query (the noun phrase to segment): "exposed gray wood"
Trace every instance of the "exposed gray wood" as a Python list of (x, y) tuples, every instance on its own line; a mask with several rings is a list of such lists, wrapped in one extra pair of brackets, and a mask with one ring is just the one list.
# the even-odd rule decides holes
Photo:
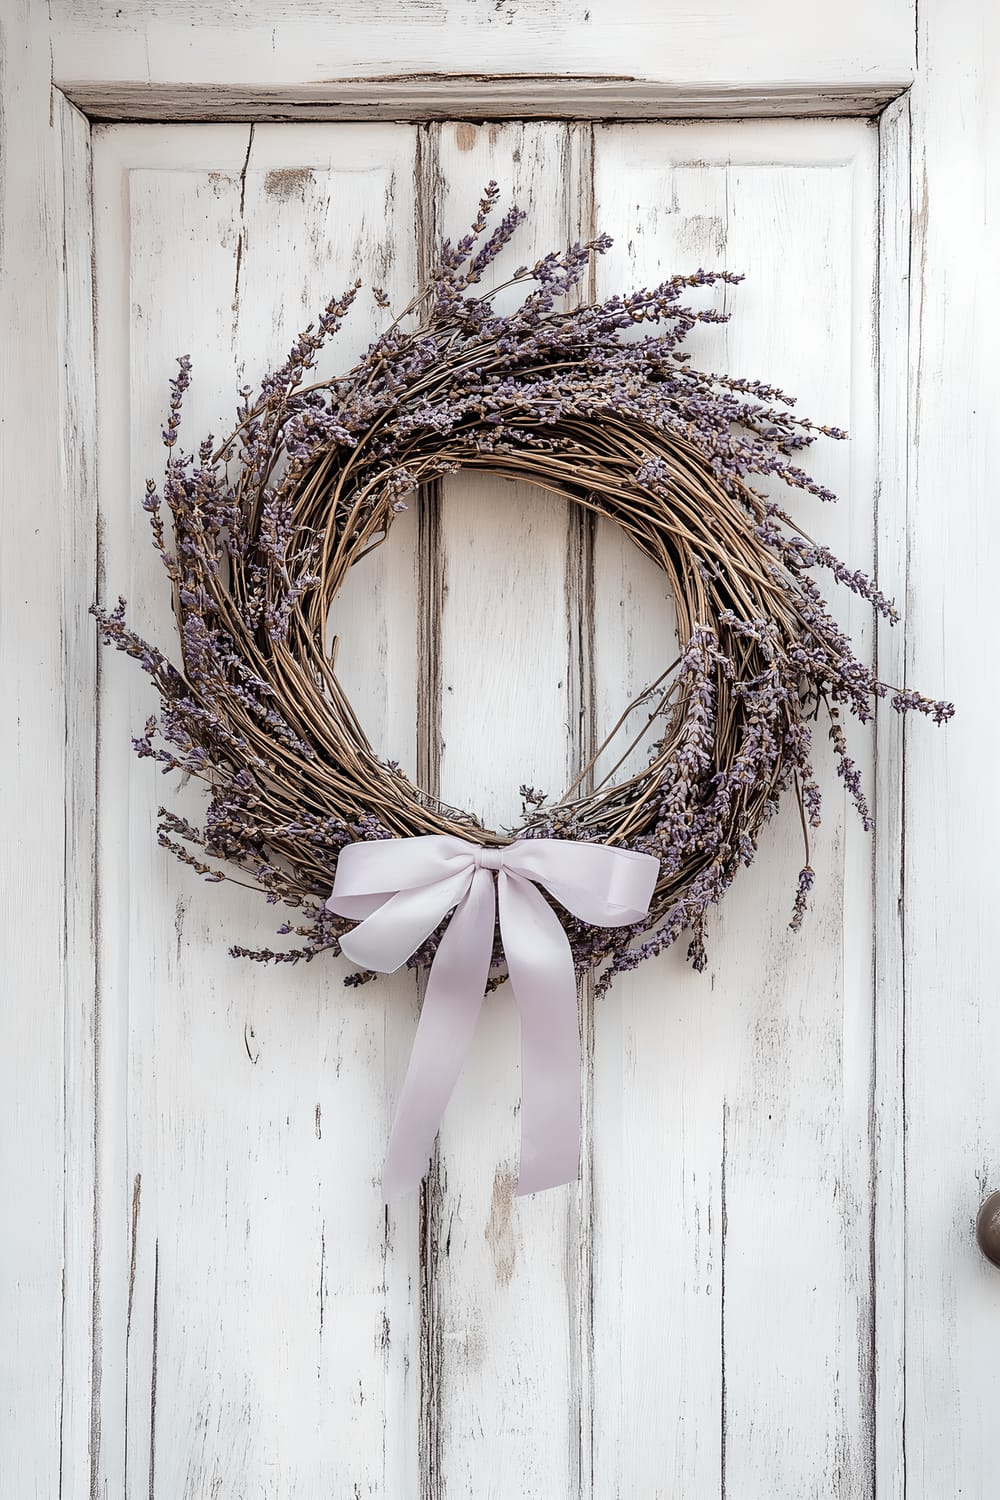
[(679, 119), (793, 116), (874, 116), (906, 90), (910, 79), (901, 75), (876, 84), (866, 79), (836, 88), (795, 83), (763, 87), (703, 83), (686, 87), (639, 77), (605, 78), (525, 73), (518, 76), (462, 74), (336, 79), (312, 87), (252, 88), (221, 81), (205, 85), (90, 82), (70, 77), (59, 84), (67, 96), (95, 122), (192, 121), (271, 121), (510, 119)]

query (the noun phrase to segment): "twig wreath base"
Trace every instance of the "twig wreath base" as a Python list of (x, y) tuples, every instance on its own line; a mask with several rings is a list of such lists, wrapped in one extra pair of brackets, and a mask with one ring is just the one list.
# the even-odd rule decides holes
[[(203, 828), (161, 808), (159, 841), (206, 879), (240, 878), (295, 912), (278, 930), (301, 940), (287, 951), (232, 949), (234, 955), (288, 963), (337, 950), (350, 923), (326, 909), (341, 849), (362, 840), (449, 833), (489, 847), (533, 837), (595, 841), (655, 856), (660, 867), (649, 916), (638, 928), (594, 928), (561, 913), (578, 973), (604, 963), (600, 987), (689, 932), (689, 958), (704, 967), (704, 915), (754, 857), (760, 831), (787, 791), (798, 799), (806, 850), (790, 921), (798, 927), (813, 883), (807, 832), (819, 823), (821, 797), (811, 764), (812, 737), (820, 710), (828, 717), (839, 772), (867, 829), (872, 819), (842, 727), (844, 712), (868, 722), (878, 699), (946, 721), (953, 705), (885, 685), (862, 663), (828, 609), (812, 574), (824, 568), (892, 623), (897, 612), (871, 581), (807, 537), (780, 506), (753, 487), (751, 479), (774, 475), (824, 501), (835, 498), (794, 461), (818, 435), (847, 436), (791, 414), (792, 399), (767, 384), (692, 370), (680, 345), (696, 324), (724, 316), (684, 305), (686, 291), (743, 278), (702, 270), (598, 303), (572, 303), (592, 259), (612, 243), (603, 235), (514, 272), (526, 295), (517, 310), (502, 316), (479, 283), (525, 216), (514, 207), (486, 234), (499, 191), (491, 182), (469, 235), (445, 244), (430, 281), (347, 374), (307, 384), (320, 348), (341, 326), (361, 283), (330, 304), (257, 391), (241, 390), (236, 429), (221, 445), (208, 436), (194, 455), (177, 450), (182, 399), (191, 379), (191, 359), (180, 359), (163, 436), (170, 456), (161, 495), (151, 480), (143, 503), (171, 586), (181, 645), (180, 666), (128, 628), (124, 600), (112, 611), (96, 610), (104, 640), (137, 659), (158, 688), (162, 711), (132, 743), (139, 755), (204, 781), (210, 798)], [(558, 803), (525, 785), (522, 827), (501, 833), (485, 829), (472, 814), (442, 805), (372, 748), (338, 680), (326, 621), (348, 571), (386, 540), (408, 493), (461, 468), (484, 469), (534, 485), (614, 521), (662, 570), (675, 606), (680, 649), (642, 696), (650, 754), (641, 772), (592, 786), (593, 761)], [(435, 955), (436, 934), (409, 961), (423, 966)]]

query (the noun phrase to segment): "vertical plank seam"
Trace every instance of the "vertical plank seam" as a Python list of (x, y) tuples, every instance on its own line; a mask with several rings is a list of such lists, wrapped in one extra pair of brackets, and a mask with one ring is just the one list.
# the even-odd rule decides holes
[[(84, 993), (71, 998), (88, 1009), (88, 1043), (90, 1047), (90, 1134), (78, 1142), (79, 1162), (71, 1162), (69, 1132), (64, 1143), (63, 1174), (82, 1169), (86, 1152), (87, 1190), (90, 1195), (90, 1262), (88, 1266), (88, 1321), (90, 1408), (88, 1415), (88, 1496), (95, 1500), (99, 1494), (103, 1346), (100, 1316), (100, 1169), (99, 1146), (100, 1093), (100, 933), (99, 842), (96, 835), (100, 825), (100, 712), (102, 708), (102, 661), (95, 645), (86, 672), (92, 698), (87, 716), (88, 788), (88, 873), (90, 877), (90, 898), (87, 905), (87, 985)], [(90, 121), (84, 121), (87, 134), (85, 173), (85, 232), (90, 240), (87, 290), (90, 295), (90, 373), (90, 459), (84, 460), (85, 481), (93, 494), (93, 546), (80, 590), (73, 589), (72, 607), (86, 607), (103, 592), (103, 553), (96, 452), (97, 428), (97, 246), (94, 207), (94, 150)], [(78, 661), (66, 673), (65, 694), (81, 686)], [(79, 566), (75, 556), (69, 560), (73, 578), (79, 578)], [(66, 696), (66, 731), (70, 731), (69, 700)], [(64, 998), (68, 1026), (70, 998), (69, 991)], [(66, 245), (63, 249), (63, 276), (67, 276)], [(66, 1225), (62, 1253), (66, 1254)], [(66, 1049), (64, 1065), (70, 1060)]]
[[(857, 1348), (856, 1357), (859, 1407), (856, 1444), (866, 1495), (875, 1500), (877, 1456), (877, 1354), (878, 1330), (877, 1247), (877, 1159), (876, 1126), (878, 1110), (878, 996), (879, 962), (876, 914), (878, 898), (879, 839), (877, 730), (872, 726), (872, 786), (870, 800), (875, 825), (869, 841), (867, 865), (871, 937), (868, 970), (868, 1052), (865, 1109), (867, 1136), (867, 1227), (864, 1262), (848, 1270), (849, 1284), (855, 1287)], [(881, 315), (883, 282), (881, 262), (884, 252), (881, 139), (877, 137), (874, 188), (874, 254), (867, 312), (871, 326), (874, 463), (871, 522), (872, 576), (878, 577), (878, 538), (882, 444)], [(851, 173), (851, 224), (849, 241), (854, 247), (857, 233), (857, 154), (846, 163)], [(872, 669), (878, 675), (878, 617), (872, 608), (867, 612), (872, 630)], [(845, 1412), (841, 1414), (842, 1452), (849, 1452), (853, 1443)], [(846, 976), (848, 943), (846, 924), (842, 920), (840, 952)], [(846, 1268), (849, 1254), (848, 1222), (841, 1221)], [(848, 877), (848, 839), (842, 848), (845, 896)], [(837, 1458), (836, 1480), (842, 1482), (843, 1459)], [(852, 302), (857, 289), (852, 250)], [(854, 400), (853, 381), (849, 399)]]
[[(66, 792), (63, 821), (62, 876), (62, 985), (63, 1023), (62, 1132), (63, 1172), (61, 1297), (59, 1346), (60, 1350), (58, 1488), (60, 1500), (64, 1493), (67, 1319), (67, 1271), (69, 1239), (68, 1182), (70, 1167), (70, 1116), (67, 1061), (69, 1054), (69, 1010), (72, 913), (69, 896), (69, 875), (72, 834), (69, 824), (71, 766), (64, 750), (63, 774)], [(67, 168), (64, 134), (60, 131), (60, 164), (62, 173), (61, 216), (62, 237), (60, 260), (63, 302), (61, 336), (64, 348), (69, 351), (72, 331), (69, 314), (69, 263), (67, 249), (67, 229), (68, 207), (65, 187)], [(63, 619), (60, 641), (61, 664), (63, 676), (63, 735), (65, 750), (70, 750), (72, 739), (71, 684), (75, 678), (69, 670), (67, 631)], [(61, 417), (64, 432), (63, 461), (65, 465), (65, 437), (71, 417), (66, 387), (60, 380)], [(65, 537), (62, 533), (60, 567), (63, 596), (61, 605), (64, 618), (66, 609), (65, 584), (66, 572)], [(52, 83), (52, 45), (50, 37), (50, 125), (55, 92)]]
[[(901, 1499), (906, 1500), (908, 1489), (908, 1449), (906, 1347), (907, 1329), (907, 1227), (908, 1106), (907, 1085), (908, 981), (906, 938), (906, 837), (908, 821), (908, 784), (910, 737), (905, 715), (899, 727), (900, 759), (900, 814), (898, 856), (898, 907), (900, 1008), (901, 1167), (902, 1277), (902, 1428), (901, 1439), (902, 1454)], [(913, 127), (910, 91), (905, 96), (906, 169), (905, 174), (909, 231), (907, 247), (906, 351), (905, 464), (902, 523), (904, 530), (903, 569), (904, 625), (910, 620), (911, 562), (911, 493), (915, 478), (912, 461), (916, 438), (915, 407), (911, 418), (910, 381), (913, 377), (914, 327), (912, 312), (912, 282), (915, 223), (913, 212), (914, 182)], [(915, 7), (916, 47), (919, 60), (919, 3)], [(915, 331), (919, 355), (922, 359), (922, 326)], [(923, 306), (924, 267), (921, 262), (921, 313)], [(921, 232), (926, 235), (926, 217)], [(902, 648), (905, 668), (906, 647)], [(917, 372), (917, 393), (920, 376)]]
[[(421, 489), (418, 504), (418, 621), (417, 770), (419, 784), (433, 797), (439, 794), (441, 701), (441, 613), (444, 582), (440, 535), (441, 486), (437, 481)], [(420, 1361), (418, 1447), (419, 1492), (422, 1500), (435, 1500), (442, 1492), (442, 1437), (440, 1417), (441, 1342), (436, 1267), (440, 1247), (443, 1197), (438, 1147), (436, 1142), (430, 1170), (420, 1189), (419, 1228)], [(440, 173), (439, 156), (440, 127), (434, 122), (416, 127), (415, 150), (415, 223), (418, 281), (422, 284), (431, 271), (436, 240)]]
[[(95, 838), (92, 863), (94, 942), (94, 998), (92, 1044), (92, 1089), (93, 1113), (90, 1143), (92, 1162), (93, 1200), (92, 1204), (91, 1327), (90, 1500), (99, 1500), (100, 1481), (99, 1476), (102, 1438), (102, 1413), (103, 1339), (101, 1293), (101, 1232), (100, 1209), (103, 1177), (100, 1153), (100, 1122), (102, 1102), (101, 1073), (103, 1038), (103, 973), (101, 961), (101, 941), (102, 921), (99, 841)], [(101, 726), (104, 706), (104, 681), (102, 660), (98, 654), (95, 670), (95, 717), (94, 794), (95, 824), (99, 829), (101, 814)], [(105, 570), (102, 520), (99, 491), (95, 543), (96, 597), (104, 597)], [(96, 326), (96, 288), (95, 284), (95, 330)]]
[[(875, 886), (872, 1099), (870, 1140), (872, 1199), (872, 1493), (879, 1500), (890, 1500), (906, 1494), (905, 1375), (906, 1056), (905, 865), (907, 724), (880, 704), (874, 723), (875, 780), (873, 857)], [(902, 591), (900, 630), (904, 630), (909, 611), (909, 496), (911, 483), (913, 322), (911, 314), (914, 238), (909, 209), (912, 198), (912, 140), (908, 94), (881, 115), (878, 138), (877, 303), (876, 334), (877, 381), (876, 432), (878, 473), (875, 502), (874, 574), (877, 585), (890, 595)], [(902, 473), (887, 425), (884, 392), (894, 388), (902, 400), (890, 403), (903, 433)], [(906, 286), (895, 314), (905, 325), (891, 350), (886, 339), (889, 298), (898, 282)], [(887, 1232), (881, 1203), (898, 1191), (898, 1202), (889, 1226), (894, 1238), (903, 1237), (898, 1263), (892, 1245), (878, 1241)], [(885, 1265), (892, 1257), (892, 1275), (900, 1277), (899, 1302), (884, 1302)], [(890, 1161), (886, 1165), (884, 1109), (895, 1094)], [(903, 558), (883, 557), (883, 539), (897, 535), (902, 526)], [(899, 1425), (891, 1447), (901, 1473), (887, 1472), (888, 1421)], [(888, 996), (894, 996), (893, 1036), (888, 1038), (884, 1015)], [(879, 920), (883, 894), (891, 898), (890, 921)], [(877, 630), (873, 655), (876, 675), (882, 676)], [(884, 1395), (891, 1380), (902, 1382), (898, 1395)], [(890, 492), (894, 498), (891, 517), (884, 502)], [(905, 639), (889, 655), (905, 654)], [(898, 778), (888, 776), (891, 763)], [(895, 659), (890, 676), (897, 679)]]
[(722, 1147), (720, 1181), (720, 1500), (727, 1500), (727, 1396), (726, 1333), (726, 1260), (728, 1221), (727, 1194), (728, 1140), (729, 1108), (728, 1100), (724, 1098), (722, 1113)]
[[(569, 1230), (576, 1235), (575, 1284), (570, 1290), (574, 1305), (577, 1345), (575, 1367), (577, 1489), (581, 1500), (592, 1496), (594, 1479), (594, 1365), (595, 1271), (594, 1252), (596, 1208), (595, 1187), (594, 1106), (596, 1029), (594, 979), (589, 973), (580, 983), (582, 1091), (581, 1181)], [(594, 574), (595, 518), (591, 512), (575, 505), (568, 506), (570, 563), (567, 573), (567, 611), (569, 618), (575, 704), (569, 741), (574, 773), (591, 759), (596, 743), (596, 693), (594, 647), (595, 578)], [(594, 127), (592, 121), (564, 127), (565, 180), (569, 185), (569, 240), (594, 236)], [(576, 300), (593, 300), (596, 293), (596, 269), (591, 263), (585, 288)], [(590, 775), (581, 791), (589, 790), (593, 779)]]
[[(881, 969), (881, 944), (877, 916), (882, 839), (878, 776), (880, 727), (877, 711), (872, 730), (874, 776), (871, 801), (874, 823), (870, 852), (873, 926), (871, 988), (871, 1060), (868, 1093), (868, 1214), (869, 1325), (868, 1358), (870, 1367), (866, 1393), (869, 1411), (862, 1424), (868, 1440), (871, 1500), (876, 1500), (878, 1489), (878, 1347), (880, 1304), (877, 1281), (878, 1267), (877, 1216), (878, 1177), (878, 1078), (881, 1059), (878, 1028), (879, 985)], [(886, 251), (885, 212), (885, 165), (883, 132), (879, 127), (876, 169), (876, 239), (873, 326), (876, 468), (873, 510), (873, 577), (877, 587), (880, 579), (880, 535), (883, 431), (884, 423), (882, 370), (883, 366), (882, 313), (885, 284), (883, 261)], [(879, 677), (879, 637), (877, 616), (873, 614), (872, 664), (875, 677)]]
[[(92, 1500), (97, 1500), (101, 1441), (101, 1408), (103, 1361), (100, 1290), (100, 1228), (99, 1211), (101, 1182), (99, 1157), (100, 1069), (102, 1035), (101, 898), (98, 830), (100, 826), (100, 731), (103, 696), (102, 660), (98, 653), (94, 669), (94, 706), (93, 802), (94, 836), (91, 854), (91, 989), (92, 1011), (91, 1034), (92, 1103), (93, 1115), (89, 1147), (91, 1153), (92, 1223), (90, 1362), (91, 1396), (90, 1427), (90, 1488)], [(93, 221), (94, 201), (92, 156), (91, 152), (91, 269), (95, 372), (95, 427), (98, 417), (96, 371), (97, 304), (96, 299), (96, 235)], [(100, 492), (98, 488), (93, 561), (96, 598), (104, 594), (104, 563), (100, 511)]]
[[(65, 1430), (66, 1353), (67, 1331), (67, 1290), (66, 1257), (64, 1253), (61, 1277), (60, 1338), (60, 1388), (58, 1422), (59, 1444), (57, 1480), (59, 1500), (64, 1496)], [(65, 1245), (65, 1216), (64, 1218), (64, 1247)]]
[(130, 1367), (131, 1333), (137, 1265), (138, 1229), (141, 1204), (141, 1173), (137, 1172), (134, 1177), (131, 1216), (130, 1253), (124, 1360), (124, 1444), (123, 1479), (125, 1496), (129, 1495), (129, 1443)]
[[(443, 589), (442, 559), (440, 545), (440, 483), (435, 481), (421, 488), (418, 518), (418, 689), (417, 768), (419, 784), (434, 797), (439, 793), (440, 725), (441, 600)], [(415, 146), (416, 195), (415, 200), (418, 281), (423, 284), (432, 269), (437, 230), (437, 201), (439, 189), (439, 126), (431, 124), (417, 127)]]
[[(723, 1096), (721, 1132), (720, 1195), (720, 1374), (719, 1492), (721, 1500), (727, 1500), (728, 1425), (728, 1375), (726, 1359), (726, 1263), (728, 1220), (727, 1192), (729, 1103), (725, 1092)], [(724, 227), (727, 265), (729, 261), (729, 239), (731, 220), (732, 177), (733, 167), (731, 158), (726, 164), (722, 175)], [(723, 314), (728, 321), (731, 310), (730, 285), (723, 282)], [(729, 368), (728, 322), (725, 327), (727, 363)]]
[(154, 1255), (153, 1305), (152, 1312), (152, 1347), (150, 1381), (149, 1454), (149, 1471), (148, 1500), (155, 1500), (156, 1419), (159, 1311), (158, 1306), (159, 1284), (159, 1246), (157, 1237)]

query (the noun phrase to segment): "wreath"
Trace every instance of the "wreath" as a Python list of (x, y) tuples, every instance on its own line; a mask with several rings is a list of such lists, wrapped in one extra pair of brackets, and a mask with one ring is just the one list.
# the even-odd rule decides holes
[[(795, 461), (819, 435), (841, 440), (847, 434), (792, 414), (792, 398), (762, 382), (698, 371), (680, 346), (699, 322), (724, 321), (723, 313), (687, 306), (685, 293), (742, 277), (703, 269), (597, 303), (578, 299), (590, 262), (612, 243), (605, 234), (514, 271), (526, 294), (513, 312), (501, 315), (483, 276), (526, 216), (513, 207), (487, 232), (500, 190), (490, 183), (469, 235), (444, 245), (427, 283), (345, 375), (310, 381), (320, 349), (339, 329), (362, 284), (357, 282), (300, 335), (283, 365), (240, 396), (235, 430), (221, 444), (207, 437), (194, 453), (178, 449), (182, 401), (191, 379), (191, 359), (179, 359), (163, 436), (169, 455), (162, 492), (149, 480), (143, 502), (170, 586), (180, 638), (180, 662), (131, 631), (122, 599), (112, 611), (95, 608), (104, 640), (136, 659), (156, 684), (162, 709), (132, 742), (138, 755), (203, 781), (209, 793), (203, 827), (161, 808), (158, 841), (206, 879), (239, 878), (295, 912), (278, 930), (302, 940), (286, 951), (232, 949), (233, 955), (289, 963), (337, 950), (352, 922), (326, 906), (344, 848), (368, 841), (451, 835), (489, 850), (532, 839), (594, 842), (652, 856), (659, 866), (647, 917), (617, 928), (593, 925), (560, 911), (577, 974), (605, 963), (599, 986), (690, 932), (689, 958), (704, 967), (704, 915), (754, 857), (761, 829), (787, 791), (797, 798), (806, 849), (790, 920), (799, 926), (813, 881), (807, 834), (821, 820), (810, 746), (820, 710), (829, 722), (839, 773), (867, 829), (872, 819), (842, 727), (846, 714), (870, 721), (876, 699), (946, 721), (953, 705), (885, 685), (861, 662), (829, 611), (813, 574), (824, 569), (890, 622), (897, 613), (871, 580), (816, 543), (752, 481), (772, 475), (825, 501), (835, 498)], [(524, 821), (517, 829), (489, 831), (472, 813), (445, 806), (372, 747), (339, 682), (327, 633), (329, 609), (348, 572), (388, 539), (395, 516), (419, 487), (464, 467), (528, 482), (613, 521), (662, 569), (675, 605), (679, 648), (637, 702), (645, 707), (648, 761), (637, 773), (592, 784), (591, 765), (559, 802), (523, 786)], [(418, 968), (434, 958), (440, 928), (408, 960)]]

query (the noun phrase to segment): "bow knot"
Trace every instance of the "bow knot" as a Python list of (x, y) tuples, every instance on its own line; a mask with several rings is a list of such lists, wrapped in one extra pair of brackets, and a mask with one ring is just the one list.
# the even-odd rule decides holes
[(328, 909), (359, 922), (339, 943), (346, 956), (367, 969), (390, 973), (401, 967), (453, 913), (441, 935), (428, 978), (422, 1010), (390, 1140), (383, 1177), (385, 1198), (416, 1186), (425, 1173), (439, 1123), (470, 1046), (492, 959), (498, 906), (503, 950), (521, 1018), (522, 1034), (521, 1165), (517, 1191), (521, 1195), (575, 1179), (579, 1169), (580, 1059), (574, 960), (562, 923), (538, 886), (581, 921), (604, 927), (636, 924), (646, 915), (660, 866), (655, 857), (596, 843), (546, 839), (517, 840), (502, 848), (486, 848), (447, 834), (354, 843), (341, 852)]

